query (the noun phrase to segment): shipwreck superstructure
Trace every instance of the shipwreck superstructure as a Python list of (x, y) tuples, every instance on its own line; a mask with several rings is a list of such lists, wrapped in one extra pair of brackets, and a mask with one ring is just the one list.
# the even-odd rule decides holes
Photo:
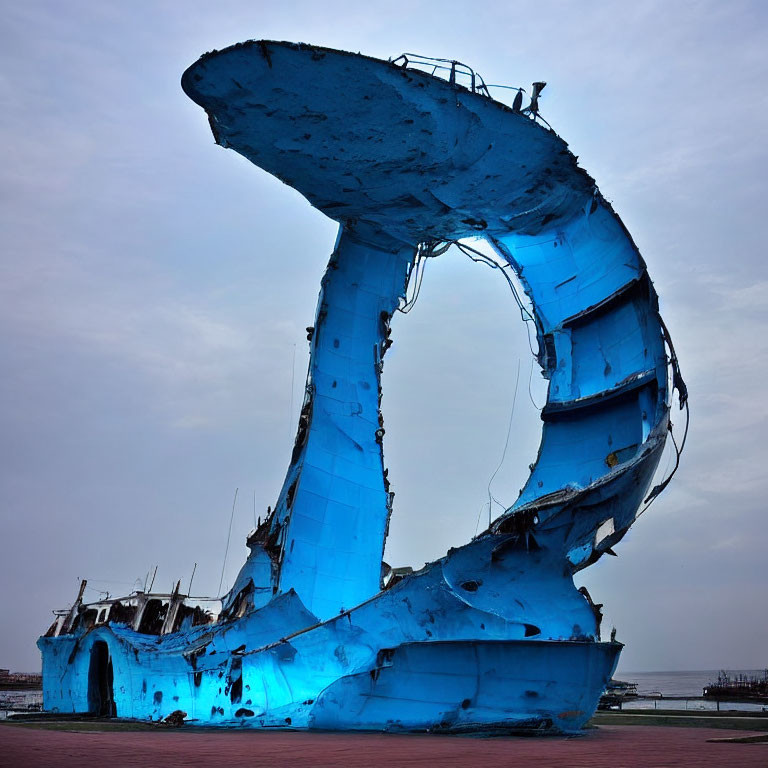
[[(201, 723), (270, 727), (392, 730), (522, 728), (577, 731), (591, 715), (618, 659), (621, 643), (601, 641), (599, 608), (573, 584), (573, 574), (611, 550), (668, 481), (650, 487), (669, 432), (673, 388), (683, 408), (688, 398), (645, 264), (623, 224), (562, 140), (538, 115), (539, 82), (526, 108), (520, 91), (511, 108), (493, 99), (479, 74), (457, 63), (403, 56), (391, 62), (302, 44), (257, 40), (205, 55), (183, 74), (182, 87), (207, 113), (214, 139), (293, 187), (340, 225), (311, 328), (306, 392), (289, 467), (275, 508), (248, 538), (250, 554), (230, 592), (208, 606), (179, 593), (159, 596), (144, 593), (88, 606), (79, 598), (42, 638), (45, 708), (158, 719), (178, 709)], [(512, 272), (530, 301), (520, 307), (535, 328), (539, 364), (549, 383), (540, 449), (519, 499), (476, 538), (416, 572), (391, 572), (381, 560), (393, 503), (383, 454), (384, 424), (380, 408), (383, 360), (391, 341), (390, 323), (423, 263), (453, 245), (486, 259), (465, 242), (482, 236), (513, 290)]]

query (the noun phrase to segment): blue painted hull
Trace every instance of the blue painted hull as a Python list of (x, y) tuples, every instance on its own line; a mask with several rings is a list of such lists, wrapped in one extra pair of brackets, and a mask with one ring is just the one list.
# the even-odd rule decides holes
[(114, 712), (118, 717), (159, 720), (180, 709), (200, 724), (332, 729), (401, 730), (528, 728), (574, 731), (591, 715), (619, 657), (620, 643), (598, 643), (595, 616), (562, 567), (558, 550), (520, 548), (513, 537), (485, 534), (353, 609), (319, 623), (294, 591), (277, 596), (264, 606), (242, 617), (156, 637), (114, 623), (38, 640), (43, 655), (44, 703), (46, 710), (73, 712), (96, 711), (104, 694), (98, 692), (100, 649), (107, 653), (112, 672)]
[[(38, 642), (43, 658), (45, 709), (159, 720), (179, 709), (202, 724), (357, 730), (579, 730), (590, 716), (616, 665), (621, 644), (600, 642), (600, 608), (574, 586), (573, 574), (612, 550), (630, 528), (648, 494), (669, 430), (669, 348), (675, 385), (684, 403), (684, 387), (645, 264), (624, 225), (556, 133), (539, 124), (537, 106), (512, 110), (472, 87), (364, 56), (288, 43), (258, 41), (207, 54), (184, 74), (182, 88), (207, 111), (215, 139), (294, 187), (341, 226), (322, 285), (310, 342), (309, 369), (297, 436), (277, 505), (247, 538), (250, 554), (216, 616), (204, 616), (181, 595), (135, 595), (97, 605), (75, 604)], [(537, 359), (549, 384), (540, 451), (517, 501), (476, 538), (420, 570), (385, 581), (382, 558), (393, 502), (383, 451), (382, 372), (394, 317), (423, 261), (478, 235), (495, 254), (497, 274), (516, 274), (531, 310), (514, 294), (538, 341)]]
[(580, 730), (595, 710), (597, 702), (616, 666), (622, 645), (587, 641), (457, 641), (415, 642), (380, 650), (365, 668), (332, 680), (323, 656), (301, 657), (291, 645), (282, 644), (241, 656), (228, 657), (225, 664), (208, 671), (190, 669), (188, 654), (156, 653), (137, 644), (147, 639), (101, 629), (84, 636), (78, 644), (61, 637), (44, 644), (44, 699), (47, 712), (93, 712), (94, 684), (91, 659), (98, 644), (107, 643), (114, 674), (114, 716), (159, 721), (175, 710), (183, 710), (192, 722), (217, 726), (372, 731), (439, 731), (444, 732), (517, 730), (572, 733)]
[(342, 678), (324, 690), (314, 705), (310, 720), (312, 727), (339, 730), (425, 730), (450, 732), (512, 730), (554, 731), (571, 733), (580, 730), (595, 710), (598, 700), (615, 668), (621, 646), (617, 643), (518, 641), (466, 641), (405, 644), (386, 654), (381, 665), (370, 671)]

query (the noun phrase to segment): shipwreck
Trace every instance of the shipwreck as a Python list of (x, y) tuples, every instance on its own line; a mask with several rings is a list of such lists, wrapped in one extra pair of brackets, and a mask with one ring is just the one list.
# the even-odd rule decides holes
[[(207, 603), (181, 593), (154, 594), (149, 590), (91, 604), (79, 597), (38, 641), (43, 660), (45, 710), (159, 720), (179, 711), (199, 723), (245, 727), (449, 731), (507, 729), (578, 731), (592, 714), (617, 664), (622, 643), (601, 638), (599, 608), (572, 577), (612, 550), (672, 476), (651, 487), (669, 435), (678, 459), (684, 440), (675, 441), (670, 416), (675, 389), (687, 421), (687, 392), (644, 260), (617, 214), (539, 110), (540, 82), (528, 96), (519, 88), (510, 107), (494, 99), (480, 75), (458, 62), (404, 55), (390, 61), (302, 44), (255, 40), (205, 55), (183, 73), (182, 88), (206, 112), (215, 140), (291, 186), (340, 226), (322, 283), (310, 343), (306, 393), (284, 484), (273, 510), (246, 538), (250, 553), (229, 593)], [(382, 369), (394, 313), (405, 306), (424, 263), (453, 246), (499, 270), (535, 335), (536, 357), (549, 386), (539, 451), (518, 500), (475, 538), (415, 572), (387, 567), (381, 559), (394, 502), (383, 456)], [(492, 253), (472, 246), (467, 238), (482, 238)]]

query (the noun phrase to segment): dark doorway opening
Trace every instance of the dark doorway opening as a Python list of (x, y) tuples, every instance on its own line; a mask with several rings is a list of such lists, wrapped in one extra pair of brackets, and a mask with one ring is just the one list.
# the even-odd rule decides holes
[(93, 645), (91, 651), (88, 684), (88, 700), (89, 712), (103, 717), (116, 717), (117, 714), (113, 691), (113, 667), (108, 645), (105, 641), (96, 641)]

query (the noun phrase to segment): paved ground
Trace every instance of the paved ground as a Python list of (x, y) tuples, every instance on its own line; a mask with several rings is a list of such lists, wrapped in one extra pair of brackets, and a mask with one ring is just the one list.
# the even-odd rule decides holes
[(441, 768), (445, 766), (504, 766), (548, 768), (679, 768), (716, 766), (730, 768), (768, 767), (768, 743), (712, 743), (707, 739), (742, 738), (749, 734), (718, 729), (641, 726), (602, 726), (579, 737), (516, 737), (478, 738), (418, 735), (351, 734), (291, 732), (196, 731), (85, 731), (47, 730), (25, 725), (0, 726), (0, 767), (5, 768), (81, 768), (85, 766), (164, 768), (210, 766), (231, 768), (327, 766), (361, 767), (368, 766)]

